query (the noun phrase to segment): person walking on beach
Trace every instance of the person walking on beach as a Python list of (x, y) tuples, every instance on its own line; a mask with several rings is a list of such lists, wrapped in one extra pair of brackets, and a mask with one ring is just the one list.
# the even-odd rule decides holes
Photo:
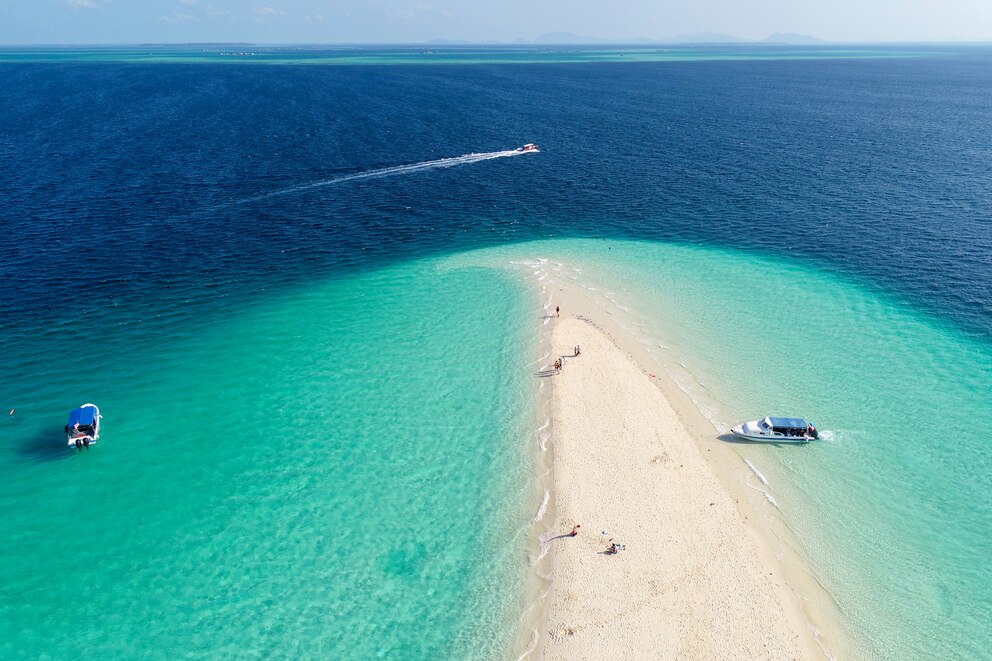
[(556, 306), (556, 317), (560, 317), (560, 306)]
[(578, 534), (578, 529), (580, 528), (580, 524), (575, 524), (569, 534), (570, 537), (576, 537)]
[(561, 360), (557, 358), (554, 364), (554, 368), (556, 373), (560, 372), (561, 366)]

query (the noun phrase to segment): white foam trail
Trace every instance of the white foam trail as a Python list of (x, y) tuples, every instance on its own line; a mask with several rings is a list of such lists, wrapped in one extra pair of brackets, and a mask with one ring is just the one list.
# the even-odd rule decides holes
[(540, 449), (542, 453), (547, 451), (547, 442), (551, 436), (547, 433), (542, 433), (540, 436), (541, 441), (540, 442)]
[(460, 165), (466, 165), (494, 159), (518, 156), (537, 152), (532, 151), (526, 152), (513, 150), (479, 153), (474, 153), (404, 165), (375, 169), (279, 190), (235, 202), (232, 204), (246, 204), (280, 196), (302, 192), (351, 181), (379, 178), (416, 173), (428, 170), (448, 168)]

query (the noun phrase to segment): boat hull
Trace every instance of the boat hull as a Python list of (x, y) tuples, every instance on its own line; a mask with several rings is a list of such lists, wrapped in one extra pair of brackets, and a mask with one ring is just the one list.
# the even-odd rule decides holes
[(735, 436), (752, 442), (767, 443), (779, 443), (802, 444), (810, 442), (810, 437), (794, 437), (779, 435), (755, 435), (749, 434), (735, 430), (730, 430)]

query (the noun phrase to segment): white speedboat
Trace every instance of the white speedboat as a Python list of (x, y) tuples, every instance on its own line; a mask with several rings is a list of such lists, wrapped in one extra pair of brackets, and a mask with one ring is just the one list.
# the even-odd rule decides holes
[(517, 149), (518, 152), (525, 152), (538, 151), (538, 145), (531, 143), (529, 143)]
[(731, 432), (738, 437), (757, 442), (782, 443), (805, 443), (818, 438), (818, 433), (812, 424), (802, 418), (766, 417), (760, 420), (747, 422), (731, 428)]
[(100, 421), (101, 415), (97, 406), (91, 403), (86, 403), (70, 412), (68, 422), (65, 427), (65, 431), (67, 439), (67, 444), (78, 448), (87, 447), (99, 439)]

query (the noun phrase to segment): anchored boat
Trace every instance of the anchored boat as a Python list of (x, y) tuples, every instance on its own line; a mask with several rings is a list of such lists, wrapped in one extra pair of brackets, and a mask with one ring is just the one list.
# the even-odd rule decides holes
[(79, 448), (95, 443), (99, 436), (100, 423), (101, 415), (97, 406), (91, 403), (86, 403), (71, 411), (65, 429), (67, 437), (67, 445)]
[(802, 418), (766, 417), (760, 420), (747, 422), (731, 428), (731, 432), (738, 437), (757, 442), (784, 443), (805, 443), (818, 438), (818, 433), (811, 423)]

